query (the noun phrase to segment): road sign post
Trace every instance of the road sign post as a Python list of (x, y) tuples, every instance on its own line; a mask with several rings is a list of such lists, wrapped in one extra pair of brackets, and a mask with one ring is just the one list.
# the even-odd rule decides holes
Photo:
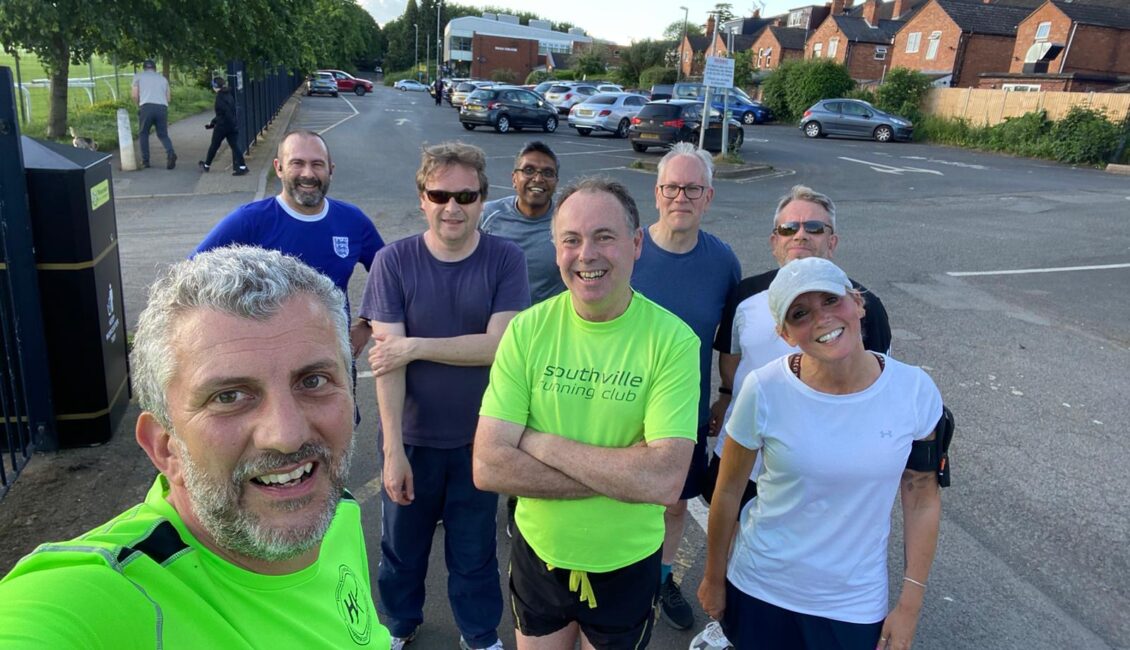
[(734, 59), (722, 57), (706, 57), (703, 79), (706, 90), (703, 108), (703, 125), (700, 129), (699, 148), (704, 148), (706, 130), (709, 126), (712, 90), (715, 87), (723, 88), (726, 94), (727, 102), (724, 106), (722, 121), (721, 146), (723, 155), (727, 152), (728, 134), (728, 118), (725, 112), (728, 108), (728, 97), (730, 89), (733, 85), (734, 67)]

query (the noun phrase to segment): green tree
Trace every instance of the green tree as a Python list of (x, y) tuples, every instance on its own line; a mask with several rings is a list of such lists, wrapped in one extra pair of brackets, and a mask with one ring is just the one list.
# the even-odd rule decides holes
[(789, 120), (797, 117), (812, 104), (821, 99), (844, 95), (855, 86), (845, 66), (828, 59), (809, 59), (807, 60), (789, 60), (782, 63), (762, 84), (762, 100), (780, 120)]
[[(684, 31), (684, 20), (678, 20), (669, 24), (663, 31), (663, 40), (679, 42), (683, 39)], [(704, 35), (703, 26), (690, 22), (686, 22), (686, 32), (688, 36), (700, 37)]]
[(742, 50), (734, 53), (735, 66), (734, 75), (734, 85), (741, 88), (749, 87), (752, 83), (753, 77), (753, 70), (752, 66), (753, 54), (752, 50)]
[(931, 87), (931, 79), (923, 73), (905, 68), (899, 67), (891, 70), (887, 75), (882, 85), (876, 91), (876, 106), (881, 110), (905, 117), (913, 122), (919, 122), (922, 116), (921, 105)]
[(716, 24), (723, 23), (734, 19), (733, 6), (731, 3), (723, 2), (715, 4), (713, 11), (709, 13), (716, 15)]
[(641, 73), (650, 68), (658, 66), (663, 67), (667, 56), (676, 45), (670, 41), (657, 41), (645, 39), (622, 49), (620, 53), (620, 65), (617, 73), (620, 82), (627, 86), (641, 86), (640, 77)]
[(607, 70), (607, 52), (605, 46), (595, 43), (589, 47), (577, 58), (572, 66), (576, 74), (580, 75), (584, 78), (591, 76), (600, 76), (606, 74)]
[(670, 84), (675, 83), (677, 76), (676, 70), (672, 68), (657, 66), (646, 69), (639, 75), (639, 87), (647, 89), (657, 84)]

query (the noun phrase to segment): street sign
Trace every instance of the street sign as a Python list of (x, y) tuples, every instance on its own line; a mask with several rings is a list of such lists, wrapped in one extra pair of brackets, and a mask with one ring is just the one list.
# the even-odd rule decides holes
[(733, 86), (734, 68), (734, 60), (729, 58), (721, 57), (706, 57), (705, 70), (704, 68), (703, 81), (704, 85), (729, 89)]

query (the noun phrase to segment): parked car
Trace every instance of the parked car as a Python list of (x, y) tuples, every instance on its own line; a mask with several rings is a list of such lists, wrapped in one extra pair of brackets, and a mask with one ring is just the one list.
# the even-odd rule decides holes
[(493, 86), (493, 83), (488, 81), (476, 81), (472, 80), (463, 82), (455, 86), (449, 102), (452, 107), (459, 109), (468, 97), (476, 90)]
[(913, 133), (913, 126), (910, 121), (902, 117), (883, 112), (866, 101), (841, 98), (820, 100), (804, 112), (799, 127), (807, 137), (813, 138), (834, 135), (871, 138), (879, 142), (887, 142), (891, 140), (911, 140)]
[(549, 80), (551, 81), (544, 81), (534, 86), (533, 91), (544, 97), (545, 93), (553, 86), (558, 84), (560, 82)]
[(499, 134), (523, 128), (540, 128), (547, 133), (554, 132), (559, 124), (556, 109), (539, 95), (531, 91), (512, 86), (497, 86), (489, 88), (478, 89), (471, 93), (460, 108), (460, 121), (465, 129), (472, 130), (478, 126), (492, 126)]
[(603, 93), (624, 92), (624, 88), (618, 84), (606, 83), (598, 83), (597, 88), (598, 92)]
[(596, 86), (574, 82), (560, 82), (550, 87), (544, 95), (545, 99), (555, 106), (559, 113), (567, 114), (574, 105), (598, 93)]
[(580, 103), (573, 106), (568, 115), (568, 124), (575, 129), (579, 135), (586, 136), (595, 131), (609, 132), (620, 138), (627, 138), (631, 120), (647, 103), (647, 99), (639, 95), (621, 92), (597, 94)]
[[(678, 142), (698, 143), (700, 130), (704, 122), (702, 102), (683, 99), (654, 101), (647, 103), (631, 121), (629, 139), (634, 150), (642, 152), (653, 146), (668, 147)], [(707, 126), (704, 148), (710, 151), (721, 151), (722, 112), (711, 108)], [(744, 142), (744, 131), (740, 123), (730, 118), (728, 131), (729, 151), (739, 150)]]
[(355, 77), (349, 73), (339, 70), (325, 69), (327, 70), (319, 70), (318, 73), (328, 73), (334, 77), (338, 90), (342, 92), (352, 92), (359, 96), (373, 92), (373, 85), (371, 81)]
[(382, 66), (378, 65), (374, 66), (374, 72), (378, 74), (383, 74), (383, 70)]
[(650, 94), (651, 99), (655, 101), (667, 99), (671, 99), (673, 95), (673, 85), (667, 84), (656, 84), (651, 87)]
[[(759, 124), (772, 120), (773, 116), (771, 110), (760, 102), (754, 100), (740, 88), (733, 87), (726, 91), (716, 88), (712, 94), (711, 105), (718, 110), (722, 110), (725, 105), (733, 117), (740, 120), (745, 125)], [(673, 97), (683, 99), (701, 99), (705, 93), (705, 87), (702, 83), (682, 82), (673, 85)]]
[(414, 79), (403, 79), (397, 81), (393, 84), (393, 88), (406, 92), (407, 91), (411, 91), (428, 92), (428, 86)]
[(306, 95), (311, 96), (317, 94), (328, 94), (334, 97), (338, 97), (338, 86), (333, 76), (328, 73), (318, 72), (307, 77), (306, 86)]

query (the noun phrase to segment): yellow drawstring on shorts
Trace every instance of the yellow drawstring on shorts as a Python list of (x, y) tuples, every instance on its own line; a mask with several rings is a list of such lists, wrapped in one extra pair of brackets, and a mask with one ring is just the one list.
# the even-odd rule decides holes
[[(597, 608), (597, 601), (586, 571), (580, 570), (570, 570), (569, 583), (569, 591), (578, 592), (580, 602), (588, 602), (590, 609)], [(554, 571), (555, 567), (547, 563), (547, 570)]]

